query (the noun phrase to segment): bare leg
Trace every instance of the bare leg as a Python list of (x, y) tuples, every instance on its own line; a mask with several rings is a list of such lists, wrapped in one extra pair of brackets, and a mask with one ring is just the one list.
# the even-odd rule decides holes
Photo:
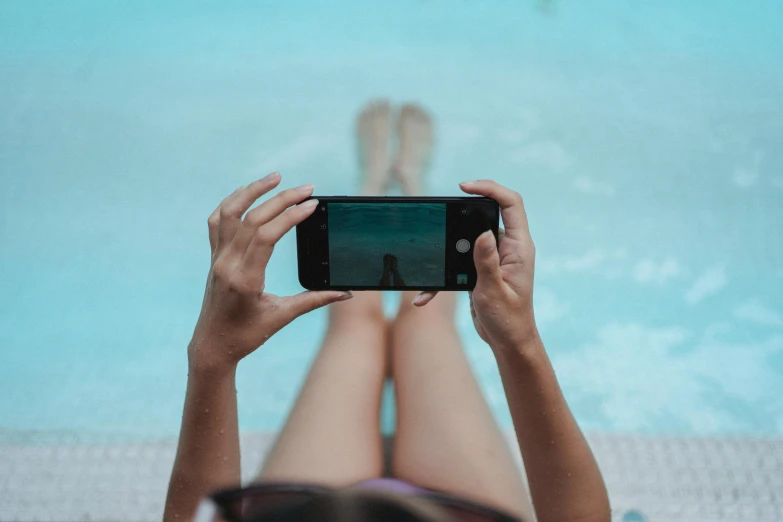
[(357, 138), (359, 162), (362, 173), (362, 186), (359, 193), (368, 196), (376, 196), (384, 194), (388, 187), (390, 167), (389, 148), (390, 126), (390, 107), (388, 101), (375, 101), (367, 104), (360, 113), (357, 119)]
[(381, 306), (380, 294), (374, 292), (357, 292), (354, 298), (348, 301), (331, 305), (327, 335), (291, 413), (274, 446), (267, 457), (261, 475), (261, 480), (318, 483), (334, 487), (347, 486), (363, 480), (382, 476), (383, 458), (379, 421), (381, 397), (386, 371), (386, 323)]
[[(383, 312), (380, 294), (376, 292), (358, 292), (353, 299), (329, 306), (329, 325), (326, 337), (287, 421), (266, 460), (260, 477), (261, 481), (293, 481), (322, 484), (334, 487), (347, 486), (363, 480), (383, 476), (383, 454), (379, 423), (379, 414), (384, 380), (388, 370), (388, 328)], [(363, 193), (370, 195), (380, 195), (381, 185), (385, 191), (388, 172), (387, 142), (389, 104), (377, 103), (367, 107), (358, 117), (358, 143), (365, 167)]]
[[(391, 331), (391, 366), (397, 402), (397, 429), (392, 464), (392, 475), (423, 487), (450, 493), (498, 507), (533, 521), (529, 497), (516, 462), (483, 397), (462, 348), (454, 320), (456, 294), (443, 292), (423, 308), (413, 307), (410, 303), (417, 292), (404, 292), (399, 312)], [(422, 195), (422, 185), (420, 181), (432, 145), (432, 129), (428, 114), (416, 107), (409, 107), (402, 112), (400, 122), (400, 154), (394, 171), (407, 195)]]
[(515, 460), (484, 399), (463, 352), (454, 321), (455, 293), (442, 293), (423, 308), (416, 308), (409, 304), (417, 292), (404, 292), (400, 310), (392, 330), (392, 372), (395, 383), (397, 406), (397, 428), (392, 467), (393, 476), (423, 487), (450, 493), (491, 505), (532, 520), (532, 510), (527, 492)]
[(401, 108), (398, 124), (399, 142), (399, 151), (394, 165), (392, 169), (392, 173), (406, 195), (418, 196), (423, 194), (422, 173), (428, 164), (433, 142), (433, 132), (431, 118), (423, 109), (415, 105), (406, 105)]

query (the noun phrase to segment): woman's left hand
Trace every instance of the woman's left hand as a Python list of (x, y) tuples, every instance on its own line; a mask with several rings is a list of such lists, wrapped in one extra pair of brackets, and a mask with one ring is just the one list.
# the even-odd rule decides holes
[(310, 216), (319, 203), (316, 199), (297, 204), (312, 195), (313, 185), (307, 185), (282, 191), (247, 213), (248, 208), (260, 197), (276, 187), (281, 179), (280, 173), (274, 173), (237, 190), (223, 201), (208, 219), (212, 259), (201, 312), (188, 352), (190, 367), (199, 370), (232, 369), (244, 357), (251, 353), (278, 331), (299, 316), (325, 305), (352, 297), (351, 292), (333, 291), (307, 291), (294, 296), (281, 297), (265, 292), (265, 270), (277, 241), (295, 226)]

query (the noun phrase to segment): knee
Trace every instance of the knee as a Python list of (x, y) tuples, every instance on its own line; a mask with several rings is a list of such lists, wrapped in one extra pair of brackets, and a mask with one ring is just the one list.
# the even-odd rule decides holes
[(453, 306), (444, 306), (440, 303), (431, 302), (422, 307), (409, 306), (401, 307), (394, 322), (398, 327), (410, 324), (426, 325), (434, 327), (451, 326), (455, 325), (455, 311)]
[(387, 322), (381, 306), (365, 306), (340, 309), (339, 306), (343, 303), (337, 303), (336, 306), (331, 304), (329, 319), (330, 327), (369, 328), (381, 330), (385, 332), (387, 328)]

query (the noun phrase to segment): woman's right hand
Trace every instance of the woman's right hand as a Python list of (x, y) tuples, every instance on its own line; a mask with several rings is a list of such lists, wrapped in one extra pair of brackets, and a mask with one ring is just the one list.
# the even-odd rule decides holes
[(263, 344), (278, 331), (299, 316), (325, 305), (352, 297), (351, 292), (333, 291), (306, 291), (293, 296), (277, 296), (266, 291), (266, 268), (277, 242), (293, 228), (311, 215), (317, 206), (317, 200), (304, 201), (313, 193), (312, 184), (282, 191), (252, 210), (248, 210), (259, 198), (277, 187), (281, 180), (280, 173), (274, 173), (237, 190), (223, 201), (208, 219), (212, 260), (201, 311), (188, 351), (191, 367), (195, 369), (234, 369), (239, 361)]
[(488, 197), (498, 202), (505, 230), (500, 231), (498, 243), (491, 231), (484, 232), (474, 243), (474, 261), (477, 271), (477, 283), (470, 297), (471, 314), (479, 336), (492, 347), (493, 351), (519, 349), (537, 335), (532, 300), (534, 279), (535, 247), (530, 234), (526, 215), (521, 195), (490, 180), (460, 183), (460, 187), (466, 193)]

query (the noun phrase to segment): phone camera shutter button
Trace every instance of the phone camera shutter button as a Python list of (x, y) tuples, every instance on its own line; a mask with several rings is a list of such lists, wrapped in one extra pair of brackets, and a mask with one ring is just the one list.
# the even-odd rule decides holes
[(471, 246), (469, 241), (465, 239), (460, 239), (456, 244), (456, 248), (458, 252), (463, 253), (468, 252), (466, 251), (470, 250), (470, 246)]

